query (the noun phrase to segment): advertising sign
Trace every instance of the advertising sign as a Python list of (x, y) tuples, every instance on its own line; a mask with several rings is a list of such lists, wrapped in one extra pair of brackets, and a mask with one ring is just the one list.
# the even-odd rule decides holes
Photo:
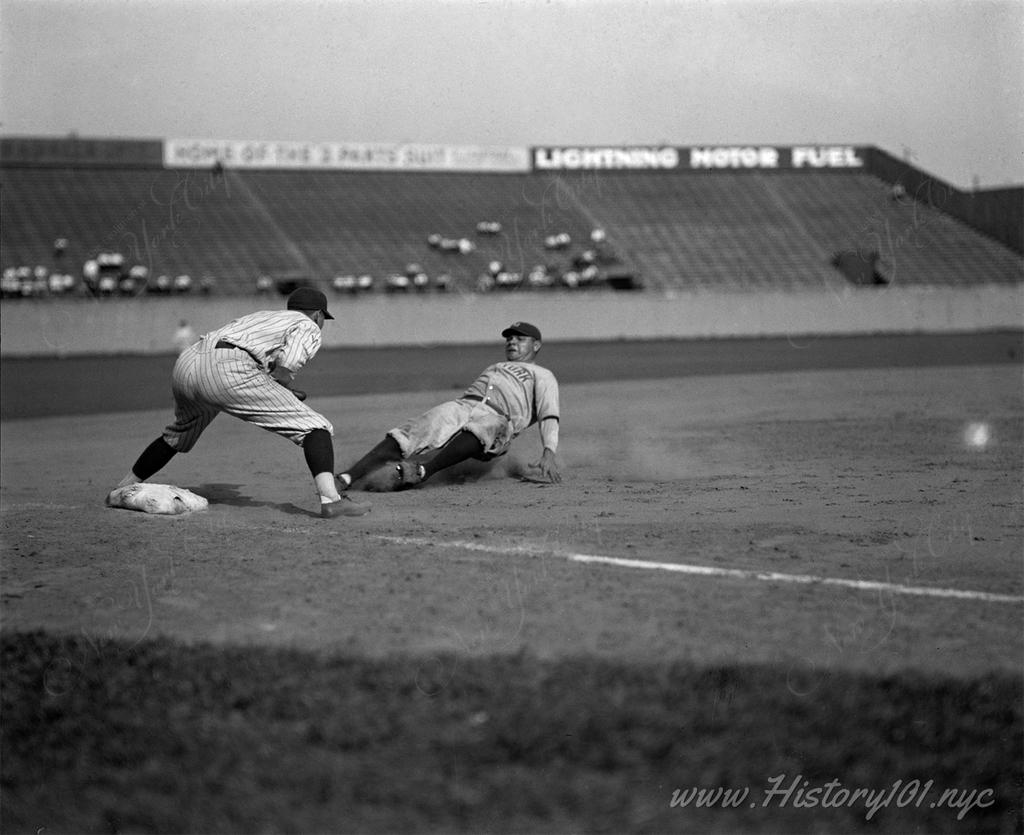
[(526, 172), (530, 170), (529, 151), (524, 147), (460, 146), (424, 144), (330, 142), (233, 140), (190, 139), (167, 139), (164, 143), (164, 165), (169, 168), (186, 167), (211, 167), (216, 164), (236, 168), (435, 171), (489, 172)]

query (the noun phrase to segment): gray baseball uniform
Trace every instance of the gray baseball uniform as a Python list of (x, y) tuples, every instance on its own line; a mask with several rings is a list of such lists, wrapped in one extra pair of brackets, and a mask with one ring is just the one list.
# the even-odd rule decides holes
[(558, 440), (559, 392), (557, 380), (550, 370), (530, 362), (504, 361), (488, 366), (459, 398), (439, 405), (391, 430), (388, 434), (396, 441), (407, 458), (427, 450), (441, 448), (453, 435), (462, 430), (469, 431), (481, 442), (486, 456), (493, 457), (504, 454), (517, 436), (530, 425), (539, 422), (543, 445), (553, 452), (557, 451)]

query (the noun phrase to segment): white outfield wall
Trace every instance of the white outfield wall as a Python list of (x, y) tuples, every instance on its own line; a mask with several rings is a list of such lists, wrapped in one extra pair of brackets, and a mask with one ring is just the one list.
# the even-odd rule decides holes
[[(517, 319), (539, 325), (547, 341), (584, 341), (916, 333), (956, 333), (1024, 329), (1024, 283), (953, 288), (848, 287), (843, 290), (664, 294), (648, 292), (515, 293), (350, 297), (327, 294), (335, 321), (328, 322), (323, 335), (325, 347), (487, 343), (498, 338), (501, 328)], [(0, 354), (5, 357), (172, 353), (172, 335), (183, 318), (200, 334), (253, 310), (284, 307), (284, 297), (269, 297), (5, 300), (0, 305)]]

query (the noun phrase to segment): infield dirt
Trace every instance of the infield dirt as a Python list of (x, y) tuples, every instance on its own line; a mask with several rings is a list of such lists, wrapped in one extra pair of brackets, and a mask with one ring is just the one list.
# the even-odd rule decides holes
[[(102, 499), (169, 416), (162, 411), (6, 422), (3, 427), (4, 628), (54, 630), (139, 640), (152, 636), (340, 648), (361, 652), (536, 652), (765, 661), (885, 670), (915, 668), (967, 673), (1018, 668), (1022, 648), (1019, 606), (747, 580), (696, 577), (567, 562), (562, 555), (576, 553), (1022, 595), (1021, 481), (1022, 417), (1018, 368), (992, 366), (904, 370), (826, 371), (563, 386), (562, 485), (531, 484), (509, 475), (539, 454), (539, 438), (531, 428), (517, 441), (509, 459), (398, 493), (365, 495), (375, 506), (365, 518), (321, 521), (299, 451), (286, 442), (222, 415), (189, 456), (179, 456), (155, 479), (189, 488), (210, 500), (210, 511), (175, 519), (104, 508)], [(338, 464), (353, 460), (396, 423), (452, 394), (437, 391), (313, 400), (335, 423)], [(964, 443), (967, 424), (981, 420), (991, 425), (991, 443), (981, 450)], [(461, 549), (456, 542), (484, 544), (488, 550)]]

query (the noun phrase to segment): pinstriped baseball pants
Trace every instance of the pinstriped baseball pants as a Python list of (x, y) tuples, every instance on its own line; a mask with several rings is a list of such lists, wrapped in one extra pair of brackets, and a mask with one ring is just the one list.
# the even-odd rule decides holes
[(169, 446), (181, 453), (190, 451), (206, 428), (219, 413), (223, 412), (282, 436), (300, 446), (308, 433), (316, 429), (324, 429), (333, 436), (333, 427), (327, 419), (301, 401), (272, 378), (246, 352), (235, 349), (214, 348), (205, 339), (183, 351), (176, 362), (172, 376), (172, 390), (175, 401), (175, 421), (166, 427), (162, 436)]

